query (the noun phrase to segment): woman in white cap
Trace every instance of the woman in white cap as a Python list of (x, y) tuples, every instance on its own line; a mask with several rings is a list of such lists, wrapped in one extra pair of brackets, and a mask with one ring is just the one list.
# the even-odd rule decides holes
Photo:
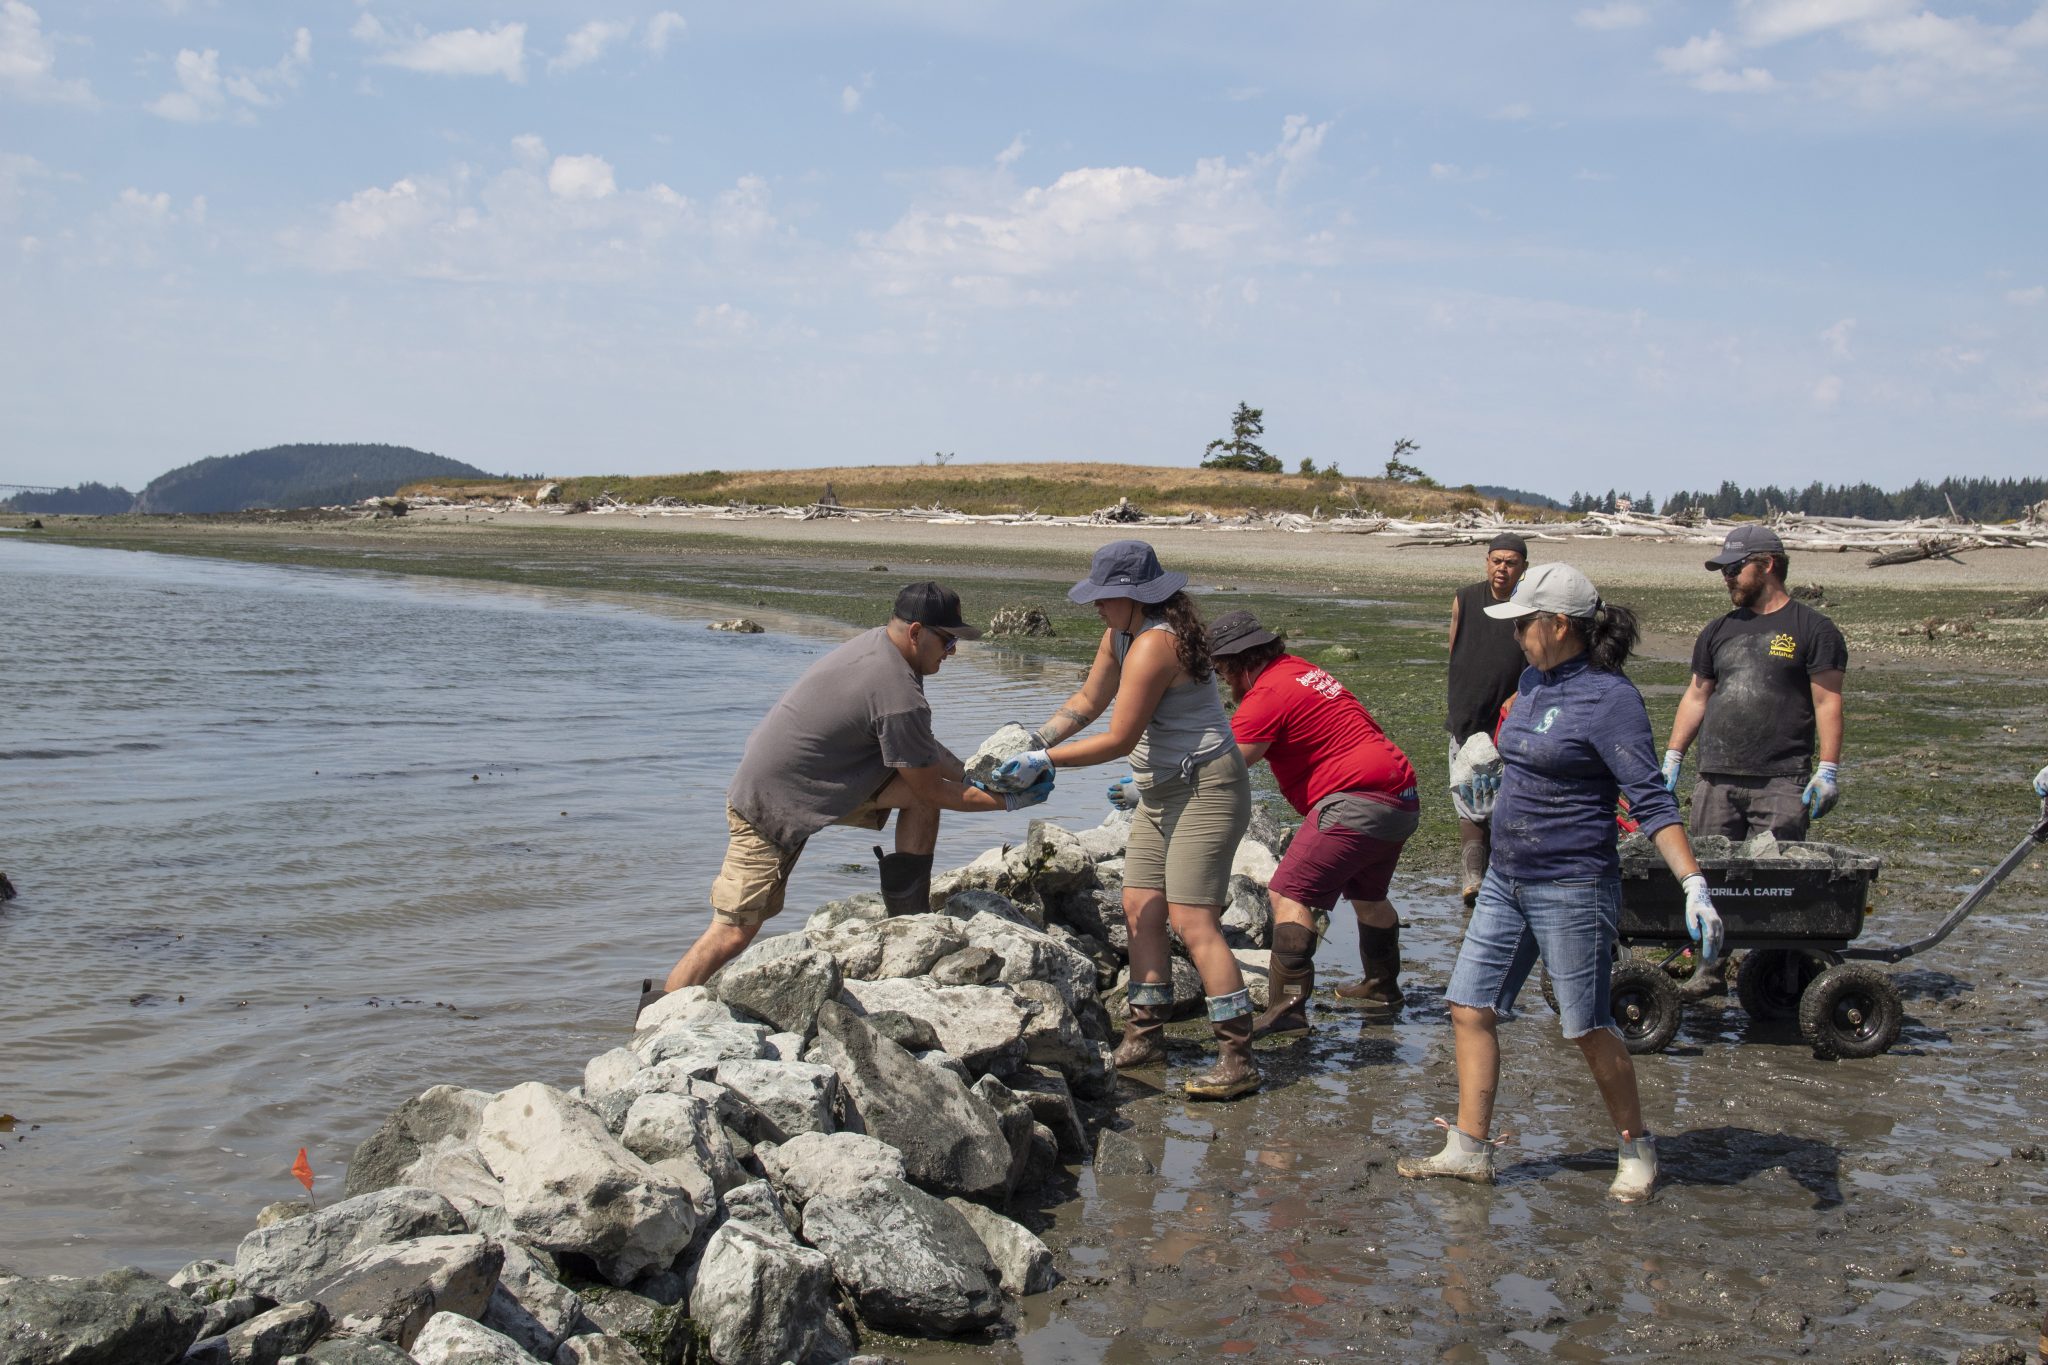
[[(1129, 1023), (1113, 1059), (1120, 1069), (1158, 1064), (1166, 1059), (1161, 1032), (1173, 999), (1167, 930), (1171, 922), (1199, 972), (1220, 1054), (1216, 1066), (1184, 1083), (1191, 1098), (1226, 1100), (1256, 1091), (1261, 1079), (1251, 1055), (1252, 1007), (1239, 967), (1219, 927), (1233, 856), (1250, 820), (1250, 780), (1218, 693), (1203, 620), (1185, 591), (1186, 575), (1163, 570), (1151, 545), (1128, 539), (1098, 549), (1088, 576), (1068, 593), (1076, 603), (1093, 603), (1106, 627), (1085, 683), (1037, 732), (1038, 747), (1005, 762), (994, 776), (1004, 788), (1023, 786), (1056, 769), (1095, 765), (1129, 756), (1139, 794), (1125, 859), (1123, 908), (1129, 935)], [(1105, 734), (1071, 740), (1113, 703), (1116, 707)]]
[(1633, 1064), (1610, 1014), (1608, 985), (1619, 925), (1620, 888), (1615, 809), (1619, 795), (1685, 888), (1687, 926), (1708, 960), (1719, 955), (1722, 929), (1671, 794), (1664, 787), (1642, 696), (1621, 671), (1639, 635), (1629, 609), (1603, 603), (1591, 582), (1569, 564), (1549, 563), (1530, 569), (1507, 602), (1484, 608), (1489, 616), (1512, 620), (1527, 663), (1497, 745), (1505, 764), (1494, 809), (1491, 857), (1446, 995), (1452, 1017), (1459, 1086), (1458, 1118), (1440, 1152), (1425, 1158), (1402, 1158), (1396, 1168), (1406, 1178), (1448, 1177), (1489, 1184), (1494, 1176), (1492, 1113), (1500, 1070), (1497, 1025), (1540, 958), (1554, 985), (1563, 1035), (1579, 1044), (1618, 1135), (1618, 1164), (1609, 1196), (1629, 1203), (1649, 1197), (1657, 1178), (1656, 1140), (1644, 1126)]

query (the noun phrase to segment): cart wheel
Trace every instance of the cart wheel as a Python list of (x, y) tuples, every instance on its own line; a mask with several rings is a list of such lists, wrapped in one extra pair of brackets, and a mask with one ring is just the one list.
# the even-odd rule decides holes
[(1794, 1018), (1799, 1014), (1801, 997), (1809, 985), (1827, 969), (1828, 963), (1806, 952), (1792, 949), (1769, 948), (1751, 950), (1741, 955), (1735, 971), (1736, 994), (1745, 1012), (1754, 1020), (1772, 1020)]
[(1660, 967), (1637, 961), (1625, 961), (1617, 965), (1610, 980), (1610, 1007), (1627, 1049), (1632, 1055), (1662, 1051), (1676, 1036), (1683, 1007), (1674, 981)]
[(1898, 1038), (1903, 1018), (1903, 1003), (1888, 974), (1860, 963), (1844, 963), (1827, 969), (1804, 991), (1799, 1004), (1799, 1028), (1818, 1056), (1837, 1059), (1869, 1058), (1886, 1052)]

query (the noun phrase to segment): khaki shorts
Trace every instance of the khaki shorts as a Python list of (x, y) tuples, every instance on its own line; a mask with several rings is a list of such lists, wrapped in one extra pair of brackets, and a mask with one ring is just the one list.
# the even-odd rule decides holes
[(1248, 827), (1250, 812), (1250, 778), (1241, 756), (1234, 746), (1224, 754), (1196, 769), (1190, 780), (1173, 775), (1139, 783), (1140, 803), (1134, 813), (1125, 859), (1124, 886), (1140, 890), (1163, 890), (1170, 904), (1221, 907), (1226, 901), (1234, 854)]
[[(709, 896), (715, 921), (741, 927), (757, 927), (783, 910), (789, 878), (804, 846), (789, 848), (776, 844), (728, 805), (729, 844)], [(872, 798), (833, 823), (878, 831), (885, 826), (891, 810), (877, 806)]]

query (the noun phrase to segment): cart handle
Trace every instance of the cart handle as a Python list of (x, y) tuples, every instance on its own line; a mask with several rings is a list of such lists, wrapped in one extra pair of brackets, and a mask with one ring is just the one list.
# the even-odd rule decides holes
[(2048, 841), (2048, 799), (2043, 799), (2041, 817), (2035, 826), (1991, 872), (1971, 890), (1930, 936), (1909, 944), (1862, 948), (1848, 948), (1841, 953), (1844, 958), (1896, 963), (1938, 945), (1958, 927), (1996, 887), (2030, 855), (2036, 846)]

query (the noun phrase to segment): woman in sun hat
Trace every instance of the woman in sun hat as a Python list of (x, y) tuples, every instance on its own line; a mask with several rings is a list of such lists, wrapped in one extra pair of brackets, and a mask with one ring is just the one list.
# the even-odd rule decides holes
[[(1002, 764), (995, 778), (1009, 787), (1027, 784), (1053, 769), (1097, 765), (1130, 756), (1138, 794), (1125, 861), (1123, 907), (1129, 933), (1129, 1023), (1113, 1059), (1121, 1069), (1164, 1062), (1162, 1031), (1173, 998), (1167, 932), (1170, 921), (1199, 971), (1220, 1055), (1216, 1066), (1186, 1082), (1184, 1089), (1194, 1099), (1231, 1099), (1257, 1090), (1261, 1079), (1251, 1056), (1252, 1007), (1239, 967), (1219, 928), (1233, 857), (1250, 819), (1250, 781), (1217, 692), (1203, 620), (1185, 590), (1186, 574), (1165, 571), (1149, 543), (1129, 539), (1105, 545), (1094, 555), (1089, 575), (1069, 592), (1072, 601), (1093, 604), (1106, 627), (1085, 683), (1036, 733), (1039, 746)], [(1115, 710), (1105, 734), (1072, 739), (1113, 703)]]
[(1492, 1109), (1500, 1071), (1497, 1025), (1540, 958), (1554, 984), (1562, 1032), (1581, 1048), (1618, 1135), (1618, 1163), (1609, 1196), (1627, 1202), (1649, 1197), (1657, 1177), (1656, 1141), (1644, 1126), (1632, 1060), (1613, 1023), (1608, 987), (1619, 923), (1620, 877), (1614, 809), (1619, 795), (1685, 888), (1687, 926), (1708, 960), (1718, 955), (1722, 930), (1673, 798), (1663, 783), (1645, 704), (1621, 670), (1639, 635), (1635, 616), (1627, 608), (1604, 603), (1586, 576), (1565, 563), (1544, 563), (1529, 570), (1508, 601), (1483, 608), (1490, 617), (1512, 620), (1527, 664), (1497, 743), (1504, 765), (1494, 809), (1492, 854), (1445, 997), (1451, 1009), (1459, 1087), (1458, 1119), (1439, 1154), (1397, 1162), (1398, 1173), (1409, 1178), (1448, 1177), (1483, 1183), (1493, 1181)]

